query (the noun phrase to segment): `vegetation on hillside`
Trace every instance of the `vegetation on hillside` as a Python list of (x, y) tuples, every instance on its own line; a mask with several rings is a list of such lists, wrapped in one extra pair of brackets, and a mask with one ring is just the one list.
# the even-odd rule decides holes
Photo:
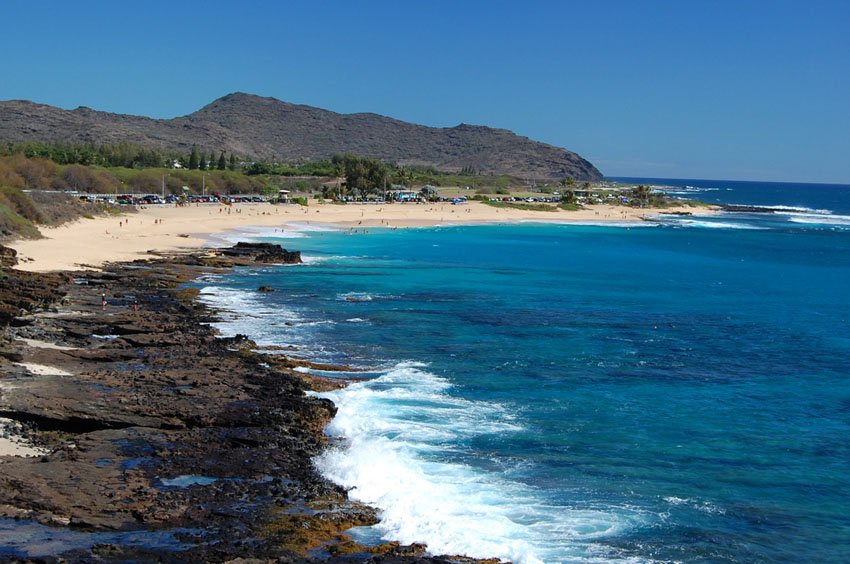
[[(232, 154), (208, 152), (195, 147), (187, 156), (133, 145), (91, 145), (20, 143), (0, 149), (0, 237), (14, 235), (28, 237), (38, 236), (37, 224), (55, 224), (98, 211), (95, 206), (87, 207), (76, 199), (55, 194), (46, 198), (37, 191), (46, 190), (61, 193), (126, 194), (263, 194), (274, 197), (281, 190), (287, 190), (306, 205), (308, 196), (315, 193), (333, 202), (382, 198), (388, 189), (416, 190), (423, 199), (466, 197), (469, 193), (490, 205), (542, 211), (579, 209), (583, 203), (617, 202), (638, 207), (663, 207), (682, 204), (644, 185), (627, 190), (614, 190), (584, 182), (579, 187), (574, 179), (566, 178), (558, 183), (537, 185), (509, 176), (484, 176), (467, 166), (461, 174), (441, 172), (430, 167), (387, 163), (377, 159), (348, 154), (317, 162), (283, 163), (260, 161), (240, 161)], [(490, 195), (520, 198), (527, 201), (491, 201)]]
[(41, 238), (37, 225), (57, 225), (83, 217), (90, 217), (98, 213), (103, 213), (109, 211), (106, 206), (81, 201), (66, 195), (56, 195), (48, 197), (43, 193), (34, 192), (28, 193), (16, 188), (0, 185), (0, 239), (21, 238)]

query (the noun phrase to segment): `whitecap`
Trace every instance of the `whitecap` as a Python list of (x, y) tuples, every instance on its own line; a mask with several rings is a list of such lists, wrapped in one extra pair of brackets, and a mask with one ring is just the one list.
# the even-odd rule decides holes
[(302, 320), (297, 311), (284, 307), (279, 304), (268, 304), (258, 299), (256, 293), (225, 287), (211, 285), (201, 288), (199, 295), (199, 301), (217, 310), (219, 320), (209, 324), (225, 337), (232, 337), (238, 334), (248, 335), (259, 345), (263, 346), (291, 344), (292, 343), (281, 343), (279, 336), (268, 331), (269, 326), (278, 323), (296, 323)]
[(823, 215), (828, 215), (834, 213), (830, 210), (826, 209), (817, 209), (800, 206), (776, 205), (754, 205), (753, 208), (757, 208), (775, 210), (775, 213), (782, 214), (786, 212), (794, 212)]
[(764, 230), (768, 228), (749, 224), (735, 222), (702, 220), (694, 219), (677, 219), (661, 218), (656, 216), (652, 219), (664, 225), (695, 228), (720, 229), (755, 230)]
[(321, 474), (348, 489), (350, 498), (380, 508), (381, 522), (374, 527), (384, 539), (406, 543), (425, 542), (432, 554), (461, 554), (473, 557), (497, 557), (519, 563), (535, 563), (561, 560), (571, 553), (584, 560), (593, 542), (642, 526), (649, 518), (640, 512), (621, 508), (610, 511), (568, 508), (547, 503), (534, 488), (507, 478), (507, 474), (488, 471), (463, 458), (465, 453), (453, 451), (467, 439), (488, 435), (503, 435), (522, 431), (523, 425), (506, 406), (490, 402), (468, 400), (452, 394), (451, 382), (429, 371), (423, 363), (405, 362), (392, 366), (376, 379), (354, 383), (343, 389), (311, 394), (333, 400), (339, 412), (327, 428), (327, 433), (344, 439), (341, 445), (326, 451), (314, 460)]
[(336, 300), (351, 302), (369, 302), (375, 300), (390, 299), (390, 300), (399, 298), (398, 296), (391, 294), (386, 294), (362, 292), (347, 292), (343, 293), (336, 294)]
[(850, 216), (846, 215), (825, 215), (813, 213), (787, 213), (790, 222), (802, 224), (821, 225), (850, 226)]

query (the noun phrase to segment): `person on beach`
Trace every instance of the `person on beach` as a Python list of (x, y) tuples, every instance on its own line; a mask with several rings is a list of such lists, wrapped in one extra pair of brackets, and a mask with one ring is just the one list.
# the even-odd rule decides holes
[(139, 306), (137, 300), (134, 300), (132, 307), (132, 309), (134, 313), (138, 312), (139, 308)]
[(104, 310), (105, 311), (107, 303), (105, 293), (102, 293), (101, 298), (101, 302), (102, 310)]

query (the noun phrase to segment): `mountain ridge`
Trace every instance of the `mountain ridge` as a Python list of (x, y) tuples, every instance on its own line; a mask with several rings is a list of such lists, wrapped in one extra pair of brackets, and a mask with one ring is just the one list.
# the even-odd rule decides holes
[(109, 144), (132, 143), (188, 153), (193, 144), (206, 151), (226, 151), (249, 157), (290, 162), (325, 159), (340, 153), (350, 153), (382, 159), (404, 165), (423, 165), (450, 172), (471, 168), (485, 174), (506, 174), (537, 179), (556, 179), (572, 177), (578, 180), (598, 180), (603, 176), (591, 163), (574, 152), (518, 135), (508, 130), (464, 123), (442, 128), (415, 124), (374, 113), (343, 113), (234, 91), (187, 115), (166, 119), (105, 112), (82, 106), (68, 110), (24, 100), (0, 101), (0, 140), (13, 143), (25, 141)]

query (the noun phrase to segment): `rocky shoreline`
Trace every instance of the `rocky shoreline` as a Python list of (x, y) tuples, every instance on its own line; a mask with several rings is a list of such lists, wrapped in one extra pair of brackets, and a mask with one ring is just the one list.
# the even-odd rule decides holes
[(0, 417), (9, 420), (43, 451), (36, 456), (0, 456), (0, 560), (61, 561), (229, 561), (239, 559), (282, 562), (317, 560), (355, 562), (471, 562), (464, 557), (425, 557), (425, 546), (390, 543), (369, 547), (359, 545), (344, 534), (348, 528), (377, 523), (376, 510), (348, 500), (345, 491), (317, 474), (310, 460), (327, 445), (323, 430), (336, 411), (331, 402), (306, 395), (304, 391), (344, 385), (341, 380), (312, 378), (291, 369), (304, 363), (279, 354), (262, 354), (248, 337), (220, 338), (209, 325), (215, 313), (195, 301), (196, 292), (184, 284), (205, 273), (242, 265), (300, 262), (300, 255), (272, 245), (240, 245), (230, 250), (165, 257), (153, 261), (110, 265), (99, 271), (38, 274), (13, 270), (14, 252), (2, 251), (0, 277)]

